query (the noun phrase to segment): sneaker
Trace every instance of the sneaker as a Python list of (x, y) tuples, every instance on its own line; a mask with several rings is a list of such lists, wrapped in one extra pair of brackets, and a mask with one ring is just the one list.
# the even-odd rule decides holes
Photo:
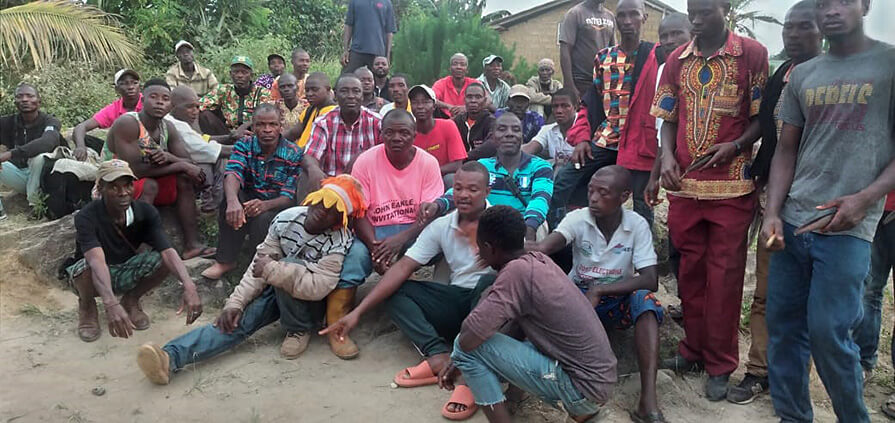
[(283, 357), (288, 360), (296, 359), (298, 357), (307, 349), (310, 338), (310, 334), (301, 332), (295, 333), (291, 332), (287, 332), (286, 336), (283, 341), (281, 347), (280, 352)]
[(679, 354), (676, 354), (675, 356), (669, 359), (662, 360), (659, 365), (659, 369), (666, 369), (674, 371), (675, 373), (698, 372), (703, 370), (704, 368), (701, 362), (695, 361), (689, 361)]
[(727, 394), (727, 400), (732, 403), (743, 405), (751, 403), (760, 394), (768, 390), (769, 384), (767, 377), (760, 377), (747, 373), (743, 379), (738, 385), (730, 387)]
[(724, 375), (709, 376), (705, 385), (705, 394), (707, 399), (714, 402), (724, 400), (728, 394), (728, 385), (730, 374), (722, 374)]
[(170, 376), (170, 360), (166, 351), (151, 343), (147, 343), (139, 347), (137, 357), (137, 361), (138, 365), (146, 377), (152, 382), (159, 385), (168, 385)]

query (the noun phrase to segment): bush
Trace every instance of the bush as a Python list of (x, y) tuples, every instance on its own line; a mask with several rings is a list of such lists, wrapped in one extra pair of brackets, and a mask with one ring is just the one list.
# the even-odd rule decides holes
[(286, 36), (290, 44), (295, 47), (301, 47), (308, 51), (314, 60), (325, 57), (338, 57), (341, 53), (341, 39), (345, 10), (345, 6), (335, 1), (303, 0), (274, 0), (275, 6), (270, 6), (274, 11), (270, 18), (270, 33)]

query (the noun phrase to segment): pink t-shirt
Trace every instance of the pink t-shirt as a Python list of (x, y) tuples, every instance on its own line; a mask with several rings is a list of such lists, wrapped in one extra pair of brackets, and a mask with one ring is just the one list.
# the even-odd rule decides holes
[(435, 158), (416, 147), (416, 153), (410, 165), (401, 170), (396, 169), (388, 160), (384, 144), (380, 144), (371, 148), (358, 156), (353, 166), (351, 174), (360, 182), (364, 190), (368, 207), (366, 215), (374, 227), (406, 224), (415, 222), (419, 205), (424, 202), (432, 202), (444, 193), (444, 188), (439, 163)]
[(435, 119), (435, 126), (429, 133), (425, 134), (417, 132), (414, 141), (414, 145), (424, 150), (436, 158), (441, 166), (459, 160), (463, 160), (467, 158), (467, 153), (464, 144), (457, 127), (453, 121), (444, 119)]
[[(105, 129), (111, 127), (115, 120), (129, 111), (123, 105), (123, 99), (119, 97), (116, 101), (106, 106), (95, 114), (92, 118), (99, 124), (99, 128)], [(142, 94), (140, 94), (135, 108), (133, 111), (139, 112), (143, 109), (142, 98)]]
[(886, 200), (885, 206), (885, 210), (888, 211), (895, 211), (895, 191), (889, 193)]

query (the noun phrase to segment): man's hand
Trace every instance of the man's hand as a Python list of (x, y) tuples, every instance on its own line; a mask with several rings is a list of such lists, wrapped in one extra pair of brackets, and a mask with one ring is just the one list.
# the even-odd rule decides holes
[(183, 284), (183, 290), (182, 303), (176, 314), (179, 315), (185, 311), (187, 312), (186, 319), (186, 324), (188, 325), (192, 323), (201, 316), (203, 309), (202, 303), (198, 293), (194, 284), (190, 283), (191, 284)]
[(537, 229), (529, 226), (526, 227), (526, 231), (525, 240), (528, 241), (536, 241), (537, 231)]
[(707, 169), (730, 163), (737, 155), (737, 145), (733, 142), (729, 142), (712, 145), (704, 154), (704, 156), (711, 155), (711, 159), (699, 168), (699, 170)]
[(437, 203), (431, 202), (433, 203), (421, 203), (417, 215), (417, 221), (422, 224), (427, 224), (433, 220), (439, 215), (440, 209)]
[(350, 332), (358, 323), (360, 316), (357, 312), (357, 310), (353, 310), (353, 311), (344, 316), (334, 323), (329, 325), (318, 333), (321, 335), (335, 334), (340, 340), (344, 340), (348, 336)]
[(128, 314), (120, 304), (117, 303), (110, 306), (106, 305), (106, 313), (109, 329), (110, 336), (116, 337), (127, 338), (132, 335), (135, 329), (135, 325), (131, 321)]
[(238, 328), (240, 318), (242, 314), (242, 310), (235, 308), (224, 308), (213, 324), (214, 327), (216, 327), (226, 334), (231, 334), (234, 330)]
[(381, 269), (388, 269), (390, 266), (394, 257), (398, 255), (406, 242), (405, 237), (401, 234), (396, 234), (398, 235), (391, 236), (380, 241), (375, 245), (371, 255), (374, 265), (379, 267)]
[(268, 263), (275, 261), (273, 258), (265, 254), (257, 254), (253, 262), (252, 267), (252, 273), (255, 278), (261, 278), (263, 274), (264, 269)]
[(586, 296), (591, 303), (592, 307), (596, 308), (599, 304), (603, 295), (600, 289), (600, 285), (593, 285), (587, 290)]
[(268, 202), (258, 199), (253, 199), (243, 203), (243, 206), (245, 211), (245, 215), (249, 217), (255, 217), (266, 212), (269, 208)]
[(191, 179), (194, 185), (199, 186), (204, 185), (205, 181), (205, 174), (199, 166), (192, 163), (182, 162), (183, 168), (184, 173)]
[(146, 150), (146, 154), (152, 164), (158, 166), (162, 166), (172, 162), (176, 160), (173, 155), (161, 149), (154, 149), (150, 150)]
[(251, 122), (245, 122), (236, 129), (231, 132), (231, 137), (234, 141), (234, 142), (239, 140), (247, 136), (252, 136), (253, 132), (248, 128), (251, 126)]
[(88, 155), (87, 148), (85, 147), (76, 147), (73, 151), (73, 155), (76, 160), (79, 161), (84, 161), (87, 159)]
[(681, 188), (681, 179), (680, 168), (675, 158), (670, 155), (662, 155), (661, 172), (661, 184), (667, 191), (679, 191)]
[(11, 160), (12, 156), (11, 151), (5, 151), (7, 152), (0, 153), (0, 163), (5, 162)]
[(659, 181), (651, 176), (646, 186), (643, 194), (646, 204), (651, 208), (656, 206), (662, 202), (662, 199), (658, 197), (659, 191)]
[(457, 105), (456, 106), (452, 106), (449, 110), (452, 116), (456, 116), (462, 114), (466, 112), (466, 108), (465, 105)]
[(575, 146), (570, 161), (577, 169), (584, 165), (588, 160), (594, 160), (593, 151), (589, 142), (582, 142)]
[(441, 370), (438, 375), (438, 386), (442, 389), (453, 391), (455, 387), (454, 384), (455, 380), (460, 376), (460, 371), (456, 367), (453, 362), (454, 361), (449, 361)]
[(785, 248), (783, 227), (783, 223), (779, 216), (767, 214), (765, 214), (761, 227), (761, 231), (758, 242), (762, 243), (768, 251), (779, 251)]
[(350, 54), (348, 50), (347, 50), (345, 51), (344, 51), (340, 59), (340, 63), (342, 67), (346, 67), (348, 65)]
[(860, 192), (855, 194), (839, 197), (816, 208), (820, 210), (836, 209), (835, 215), (828, 225), (818, 231), (822, 233), (848, 231), (861, 223), (866, 216), (866, 211), (869, 205)]
[(227, 223), (234, 229), (239, 230), (246, 222), (246, 218), (244, 210), (242, 204), (239, 203), (237, 199), (233, 201), (228, 201), (226, 210), (225, 214)]

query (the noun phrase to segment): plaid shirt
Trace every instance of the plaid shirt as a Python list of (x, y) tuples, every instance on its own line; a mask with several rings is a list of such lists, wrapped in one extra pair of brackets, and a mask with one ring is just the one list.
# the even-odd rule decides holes
[[(201, 110), (211, 110), (220, 109), (227, 125), (232, 129), (239, 127), (243, 123), (251, 121), (255, 108), (262, 103), (272, 103), (269, 90), (262, 87), (257, 87), (253, 86), (249, 94), (243, 97), (238, 95), (233, 84), (219, 84), (216, 88), (210, 91), (200, 99), (200, 106)], [(239, 107), (242, 99), (242, 108)]]
[(274, 154), (270, 157), (265, 157), (263, 153), (257, 136), (243, 138), (234, 145), (224, 175), (235, 175), (239, 180), (242, 187), (258, 194), (263, 200), (270, 200), (282, 196), (292, 199), (295, 195), (296, 181), (300, 173), (300, 163), (304, 152), (293, 143), (281, 138)]
[(329, 176), (334, 176), (345, 172), (348, 164), (356, 157), (371, 147), (380, 143), (380, 116), (362, 107), (359, 117), (351, 127), (347, 127), (343, 122), (340, 113), (340, 108), (336, 107), (325, 115), (319, 118), (314, 122), (306, 152), (320, 162), (321, 170)]
[(638, 48), (634, 50), (633, 54), (628, 55), (617, 46), (611, 46), (600, 51), (594, 61), (594, 83), (598, 97), (602, 97), (604, 110), (606, 118), (598, 129), (595, 135), (597, 145), (604, 148), (617, 149), (621, 131), (625, 126), (628, 115), (630, 102), (633, 91), (633, 77)]

